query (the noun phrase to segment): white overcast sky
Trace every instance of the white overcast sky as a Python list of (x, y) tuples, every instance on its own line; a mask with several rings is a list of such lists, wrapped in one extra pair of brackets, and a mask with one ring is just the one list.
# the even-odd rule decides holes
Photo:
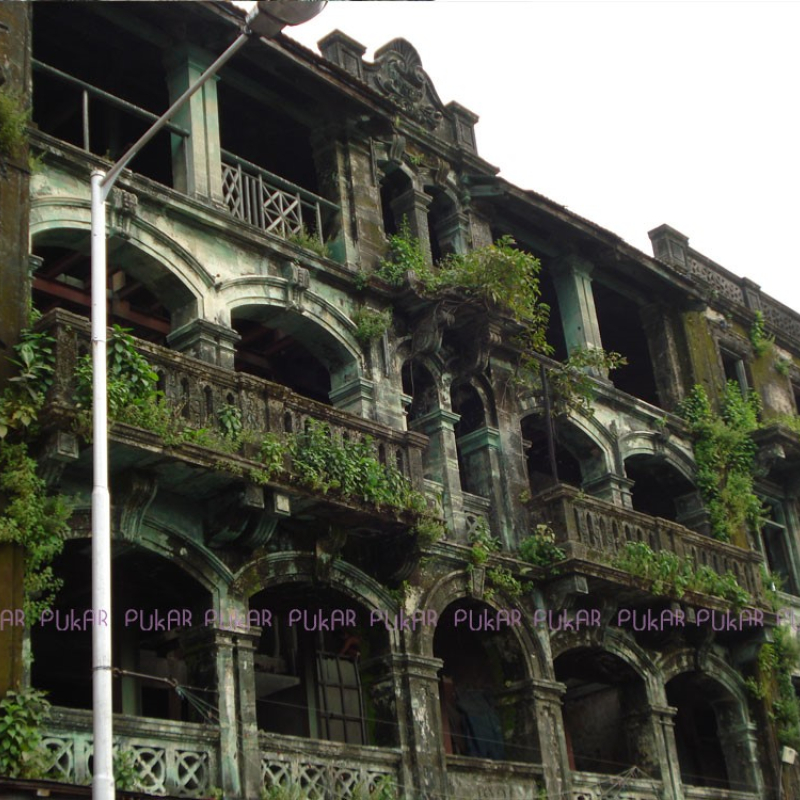
[(737, 274), (748, 276), (781, 301), (800, 311), (800, 200), (800, 2), (785, 2), (569, 1), (379, 2), (331, 2), (315, 20), (286, 32), (309, 47), (336, 27), (367, 46), (366, 59), (393, 37), (405, 37), (415, 46), (443, 102), (455, 100), (481, 116), (476, 128), (479, 153), (518, 186), (539, 192), (612, 231), (647, 253), (651, 252), (647, 231), (666, 222), (689, 236), (691, 246)]

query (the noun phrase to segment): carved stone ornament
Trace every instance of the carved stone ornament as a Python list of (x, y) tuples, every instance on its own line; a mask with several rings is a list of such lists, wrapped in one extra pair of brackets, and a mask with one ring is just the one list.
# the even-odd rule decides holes
[(393, 40), (377, 51), (375, 63), (367, 68), (370, 81), (380, 91), (392, 99), (409, 116), (432, 130), (438, 127), (442, 119), (441, 104), (421, 64), (421, 60), (415, 48), (403, 38)]

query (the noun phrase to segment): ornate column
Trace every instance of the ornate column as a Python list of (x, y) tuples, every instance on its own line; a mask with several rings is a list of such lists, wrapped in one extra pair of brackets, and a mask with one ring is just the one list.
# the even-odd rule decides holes
[[(190, 134), (189, 138), (173, 135), (173, 178), (174, 188), (191, 196), (221, 204), (223, 200), (221, 151), (216, 76), (204, 85), (185, 105), (175, 118), (175, 124), (188, 130)], [(170, 103), (177, 99), (202, 73), (213, 62), (213, 57), (196, 47), (186, 44), (172, 50), (166, 60)]]
[(439, 659), (411, 654), (395, 656), (394, 665), (400, 675), (401, 697), (408, 698), (402, 709), (405, 718), (398, 716), (401, 727), (405, 726), (407, 731), (407, 741), (413, 790), (409, 794), (422, 800), (439, 800), (446, 795), (446, 765), (441, 733), (442, 729), (438, 682), (438, 673), (444, 663)]
[(257, 720), (255, 676), (254, 669), (254, 655), (261, 633), (261, 628), (253, 627), (246, 631), (237, 631), (234, 638), (235, 648), (236, 694), (238, 699), (239, 725), (238, 733), (241, 744), (241, 756), (240, 773), (242, 777), (243, 796), (247, 798), (259, 797), (263, 787), (261, 772), (261, 756)]
[(437, 408), (415, 419), (411, 424), (412, 430), (423, 433), (429, 437), (428, 447), (424, 465), (424, 477), (441, 484), (444, 491), (445, 512), (449, 518), (450, 525), (455, 527), (455, 515), (462, 509), (461, 492), (458, 463), (458, 455), (455, 436), (455, 425), (460, 419), (459, 415), (445, 409)]
[(562, 714), (562, 699), (566, 689), (564, 684), (542, 679), (530, 680), (530, 691), (535, 709), (538, 734), (542, 755), (546, 791), (548, 797), (571, 797), (571, 774)]
[(236, 688), (234, 679), (233, 632), (212, 627), (195, 627), (181, 633), (181, 643), (191, 683), (198, 686), (217, 686), (220, 739), (219, 768), (220, 786), (227, 797), (241, 796), (242, 786), (239, 761), (240, 757), (238, 741)]
[(579, 349), (598, 349), (602, 347), (599, 325), (593, 296), (591, 276), (593, 266), (590, 262), (573, 255), (559, 259), (552, 264), (552, 272), (560, 310), (567, 348), (570, 353)]
[(670, 706), (651, 705), (650, 710), (653, 720), (656, 744), (661, 764), (661, 775), (664, 786), (665, 797), (674, 798), (674, 800), (684, 800), (680, 767), (675, 736), (675, 717), (678, 709)]

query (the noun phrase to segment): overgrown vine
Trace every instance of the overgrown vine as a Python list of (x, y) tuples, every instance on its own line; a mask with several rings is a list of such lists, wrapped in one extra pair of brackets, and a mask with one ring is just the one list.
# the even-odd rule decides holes
[(25, 551), (25, 566), (23, 582), (25, 619), (32, 622), (49, 606), (62, 583), (54, 574), (51, 566), (53, 558), (60, 553), (69, 530), (67, 522), (71, 513), (64, 498), (48, 492), (45, 480), (38, 475), (36, 461), (29, 456), (27, 440), (36, 424), (37, 417), (52, 382), (54, 363), (53, 339), (47, 335), (26, 330), (21, 333), (12, 361), (19, 373), (12, 378), (0, 397), (0, 493), (4, 497), (0, 518), (0, 541), (20, 545)]
[(759, 428), (760, 403), (756, 394), (750, 390), (745, 396), (736, 382), (728, 381), (725, 387), (719, 413), (715, 413), (703, 386), (696, 385), (681, 405), (680, 412), (689, 424), (693, 437), (694, 454), (697, 467), (696, 482), (709, 513), (712, 535), (722, 541), (730, 541), (749, 526), (757, 530), (762, 512), (761, 502), (754, 491), (756, 445), (751, 434)]

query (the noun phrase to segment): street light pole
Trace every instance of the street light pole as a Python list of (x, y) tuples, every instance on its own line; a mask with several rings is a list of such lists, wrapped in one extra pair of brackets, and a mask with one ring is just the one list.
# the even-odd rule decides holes
[(300, 24), (316, 16), (326, 5), (327, 0), (261, 0), (247, 17), (244, 30), (234, 41), (107, 172), (96, 170), (91, 175), (91, 327), (93, 378), (93, 477), (92, 502), (92, 603), (95, 624), (92, 629), (93, 743), (93, 800), (114, 800), (112, 666), (111, 583), (111, 534), (108, 451), (106, 274), (107, 270), (106, 201), (121, 173), (142, 148), (161, 130), (195, 93), (235, 55), (251, 37), (273, 38), (286, 26)]

